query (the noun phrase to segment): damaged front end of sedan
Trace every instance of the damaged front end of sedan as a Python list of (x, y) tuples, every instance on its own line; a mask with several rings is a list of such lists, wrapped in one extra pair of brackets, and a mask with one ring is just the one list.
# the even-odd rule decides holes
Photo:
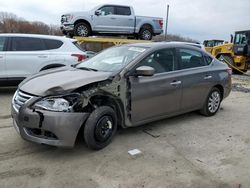
[[(107, 105), (112, 107), (117, 113), (117, 117), (119, 120), (118, 124), (124, 128), (124, 105), (126, 101), (126, 96), (123, 96), (121, 90), (126, 88), (125, 83), (121, 89), (121, 79), (117, 78), (113, 78), (111, 79), (107, 79), (103, 81), (92, 83), (78, 88), (72, 91), (68, 92), (63, 91), (62, 93), (68, 93), (63, 95), (57, 94), (53, 94), (53, 89), (49, 91), (50, 95), (42, 97), (31, 95), (19, 89), (14, 96), (12, 102), (12, 115), (15, 128), (25, 140), (42, 144), (64, 147), (73, 147), (79, 132), (91, 113), (98, 107)], [(54, 92), (58, 93), (58, 91)]]

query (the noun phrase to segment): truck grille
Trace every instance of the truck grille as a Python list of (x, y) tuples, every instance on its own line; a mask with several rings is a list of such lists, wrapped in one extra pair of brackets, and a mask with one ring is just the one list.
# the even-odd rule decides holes
[(22, 105), (24, 104), (33, 97), (32, 95), (25, 93), (19, 90), (19, 92), (18, 90), (14, 98), (14, 105), (17, 110), (19, 110)]

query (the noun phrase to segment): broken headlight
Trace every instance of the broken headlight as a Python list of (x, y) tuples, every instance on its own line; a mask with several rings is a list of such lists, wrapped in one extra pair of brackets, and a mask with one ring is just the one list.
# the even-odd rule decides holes
[(72, 111), (73, 107), (76, 104), (78, 97), (75, 95), (71, 96), (67, 96), (55, 97), (50, 97), (44, 98), (35, 103), (34, 102), (33, 108), (35, 109), (39, 109), (51, 111), (60, 112), (68, 112)]

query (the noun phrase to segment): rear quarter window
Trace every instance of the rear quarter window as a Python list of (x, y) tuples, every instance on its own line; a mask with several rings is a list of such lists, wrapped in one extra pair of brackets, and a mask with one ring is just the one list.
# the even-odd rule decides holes
[(57, 49), (61, 47), (63, 44), (63, 42), (59, 40), (49, 39), (43, 39), (44, 42), (47, 50)]
[(204, 57), (206, 64), (209, 65), (212, 63), (213, 59), (213, 58), (206, 54), (205, 53)]

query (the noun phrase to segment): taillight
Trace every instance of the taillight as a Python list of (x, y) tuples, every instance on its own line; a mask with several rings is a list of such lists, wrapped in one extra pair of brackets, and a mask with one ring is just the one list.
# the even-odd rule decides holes
[(232, 75), (232, 69), (230, 68), (228, 68), (227, 71), (229, 75)]
[(77, 57), (77, 61), (80, 62), (84, 60), (85, 58), (86, 60), (86, 56), (82, 54), (73, 54), (70, 56)]
[(163, 20), (159, 20), (159, 24), (162, 29), (163, 27)]

